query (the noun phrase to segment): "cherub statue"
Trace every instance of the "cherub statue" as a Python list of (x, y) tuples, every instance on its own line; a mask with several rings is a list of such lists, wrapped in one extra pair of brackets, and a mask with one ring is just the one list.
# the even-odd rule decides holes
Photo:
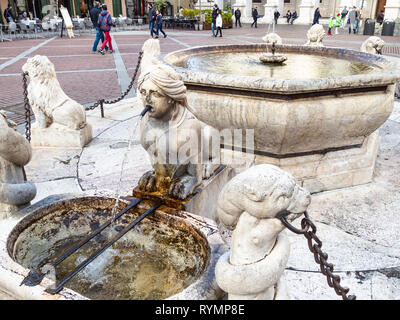
[(0, 111), (0, 217), (7, 217), (9, 213), (16, 211), (21, 207), (28, 204), (36, 195), (36, 186), (30, 182), (25, 181), (25, 175), (23, 166), (30, 161), (32, 154), (31, 148), (28, 141), (18, 133), (16, 124), (8, 120), (4, 112)]
[(288, 221), (292, 221), (306, 211), (311, 199), (309, 192), (297, 185), (294, 178), (284, 171), (272, 165), (262, 164), (250, 168), (236, 176), (224, 186), (219, 196), (217, 207), (217, 214), (221, 223), (229, 229), (233, 229), (230, 251), (221, 256), (216, 266), (216, 280), (221, 289), (228, 293), (228, 299), (255, 299), (260, 300), (289, 299), (282, 277), (289, 255), (290, 246), (287, 237), (280, 232), (286, 228), (277, 215), (286, 210), (291, 213), (285, 216)]
[(169, 66), (162, 64), (155, 64), (139, 77), (138, 86), (144, 107), (143, 116), (141, 123), (141, 144), (150, 156), (154, 170), (145, 173), (138, 182), (139, 189), (148, 193), (157, 192), (166, 193), (173, 198), (186, 199), (201, 184), (203, 179), (209, 178), (219, 165), (210, 161), (216, 156), (202, 145), (209, 146), (209, 136), (210, 128), (193, 116), (189, 109), (186, 94), (186, 88), (176, 72)]

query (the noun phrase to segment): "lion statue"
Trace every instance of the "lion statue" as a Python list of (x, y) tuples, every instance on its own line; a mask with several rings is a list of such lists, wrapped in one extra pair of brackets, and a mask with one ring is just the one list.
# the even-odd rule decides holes
[(254, 166), (239, 174), (224, 186), (218, 198), (216, 213), (221, 223), (228, 229), (233, 229), (230, 251), (221, 256), (216, 266), (216, 280), (221, 289), (228, 293), (228, 299), (257, 299), (261, 300), (289, 298), (281, 275), (283, 274), (289, 255), (290, 248), (288, 238), (280, 232), (286, 228), (278, 217), (284, 212), (287, 220), (292, 221), (305, 212), (311, 200), (310, 193), (296, 184), (295, 179), (289, 174), (275, 166), (266, 164)]
[(30, 81), (28, 87), (28, 98), (33, 111), (35, 115), (36, 122), (34, 126), (40, 128), (47, 128), (54, 124), (66, 127), (73, 130), (79, 130), (86, 126), (86, 115), (83, 106), (67, 96), (61, 87), (57, 79), (54, 66), (46, 56), (37, 55), (29, 58), (22, 68), (23, 72), (28, 73)]
[(362, 43), (360, 50), (360, 51), (368, 53), (377, 54), (381, 55), (382, 54), (382, 50), (385, 43), (382, 39), (376, 36), (372, 36), (370, 37)]
[(313, 46), (322, 47), (323, 45), (322, 41), (325, 36), (325, 31), (322, 25), (318, 24), (315, 24), (308, 30), (307, 35), (308, 40), (306, 44), (305, 45), (309, 46)]
[(280, 36), (278, 34), (274, 33), (268, 33), (261, 39), (267, 44), (271, 44), (269, 45), (276, 44), (280, 45), (282, 44), (282, 40)]
[(17, 210), (20, 207), (29, 204), (32, 199), (36, 196), (36, 188), (34, 184), (26, 181), (25, 173), (23, 167), (31, 160), (32, 152), (29, 142), (17, 132), (17, 125), (6, 117), (5, 113), (0, 110), (0, 218), (9, 216), (7, 214)]
[(211, 129), (193, 116), (189, 109), (186, 93), (186, 88), (176, 72), (169, 66), (162, 64), (154, 64), (147, 73), (141, 74), (138, 80), (138, 86), (145, 109), (142, 113), (140, 132), (141, 144), (150, 156), (152, 165), (154, 169), (144, 174), (140, 179), (138, 183), (139, 190), (149, 193), (166, 191), (171, 198), (186, 199), (201, 184), (203, 179), (210, 177), (219, 165), (211, 161), (214, 155), (204, 151), (202, 143), (209, 145), (208, 137)]

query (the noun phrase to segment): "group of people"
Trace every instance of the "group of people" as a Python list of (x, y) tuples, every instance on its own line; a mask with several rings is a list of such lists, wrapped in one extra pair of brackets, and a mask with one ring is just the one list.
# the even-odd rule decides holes
[(22, 22), (32, 20), (32, 17), (30, 13), (29, 14), (26, 12), (20, 12), (17, 17), (17, 19), (15, 19), (12, 11), (12, 5), (10, 4), (8, 4), (7, 8), (4, 10), (3, 15), (7, 23), (14, 22)]
[(335, 28), (335, 34), (338, 34), (338, 28), (340, 27), (344, 29), (348, 26), (348, 31), (350, 35), (353, 30), (354, 34), (358, 33), (359, 25), (361, 18), (361, 10), (354, 6), (349, 12), (345, 6), (341, 13), (337, 13), (335, 18), (331, 15), (328, 22), (328, 35), (332, 35), (332, 29)]
[[(217, 4), (214, 4), (212, 14), (212, 24), (211, 22), (212, 36), (217, 38), (218, 34), (222, 37), (222, 28), (223, 24), (222, 13), (221, 9), (218, 8)], [(241, 27), (240, 20), (240, 15), (239, 17), (239, 23)], [(215, 31), (216, 29), (216, 33)]]
[(293, 24), (294, 20), (298, 18), (298, 15), (296, 10), (292, 13), (289, 9), (286, 14), (287, 23)]
[[(150, 37), (153, 38), (158, 39), (159, 37), (159, 33), (161, 32), (166, 39), (167, 35), (163, 30), (162, 25), (162, 15), (160, 11), (155, 9), (151, 3), (148, 3), (148, 17), (149, 23)], [(155, 26), (156, 30), (153, 30)]]

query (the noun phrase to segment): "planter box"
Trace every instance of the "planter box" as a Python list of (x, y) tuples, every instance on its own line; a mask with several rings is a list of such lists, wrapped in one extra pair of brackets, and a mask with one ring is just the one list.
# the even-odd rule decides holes
[[(232, 28), (233, 26), (233, 22), (231, 21), (232, 22), (224, 23), (223, 22), (223, 27), (221, 28), (225, 29)], [(211, 24), (203, 24), (203, 30), (211, 30)]]

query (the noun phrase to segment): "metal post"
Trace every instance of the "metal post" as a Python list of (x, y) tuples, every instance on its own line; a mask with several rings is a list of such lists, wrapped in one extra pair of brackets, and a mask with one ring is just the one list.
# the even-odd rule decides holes
[(103, 106), (104, 100), (101, 100), (100, 103), (101, 117), (102, 118), (104, 118), (104, 107)]

